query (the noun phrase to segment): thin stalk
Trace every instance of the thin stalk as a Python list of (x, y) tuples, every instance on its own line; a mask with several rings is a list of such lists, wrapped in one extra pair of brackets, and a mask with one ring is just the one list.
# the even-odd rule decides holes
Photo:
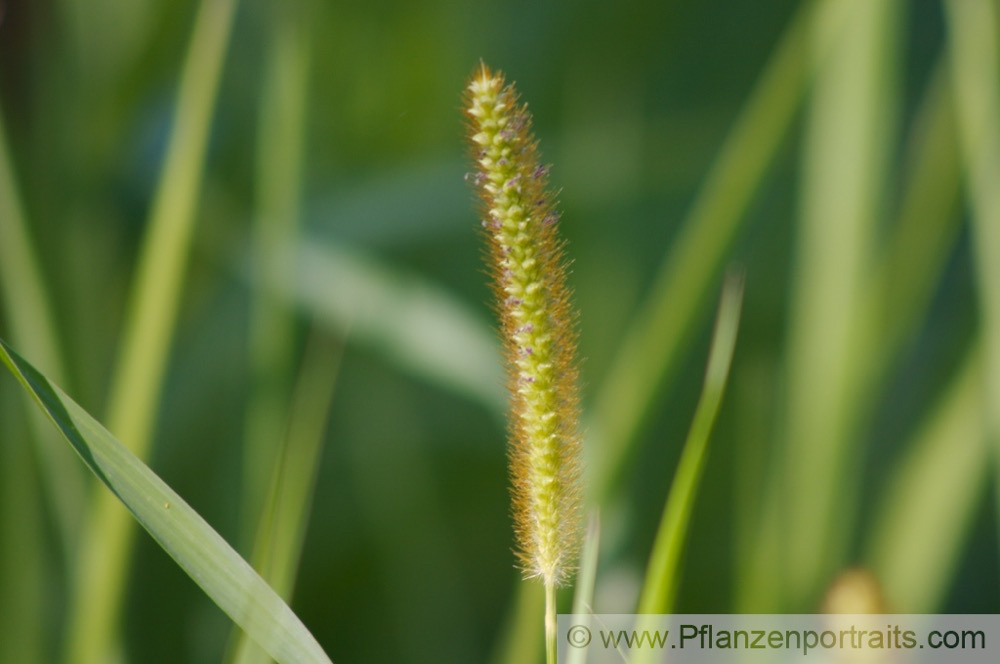
[(547, 664), (556, 664), (557, 658), (557, 646), (556, 642), (557, 622), (556, 589), (554, 582), (548, 581), (545, 584), (546, 608), (545, 624), (546, 640), (546, 660)]

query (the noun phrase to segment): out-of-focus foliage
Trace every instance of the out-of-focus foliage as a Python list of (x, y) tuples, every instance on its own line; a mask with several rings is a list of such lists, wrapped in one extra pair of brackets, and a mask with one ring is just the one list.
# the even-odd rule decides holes
[[(994, 612), (999, 610), (996, 434), (986, 416), (992, 383), (983, 311), (998, 287), (985, 228), (997, 214), (976, 170), (998, 156), (969, 158), (970, 119), (995, 90), (975, 96), (958, 66), (997, 59), (995, 2), (963, 0), (987, 9), (973, 36), (957, 1), (425, 3), (244, 0), (236, 4), (195, 193), (191, 245), (187, 250), (147, 463), (248, 559), (268, 487), (266, 473), (244, 472), (252, 425), (281, 433), (295, 410), (307, 337), (342, 347), (291, 605), (335, 661), (525, 661), (524, 644), (542, 654), (535, 588), (523, 587), (513, 564), (501, 373), (478, 221), (466, 173), (461, 90), (481, 59), (516, 80), (560, 189), (570, 277), (579, 310), (588, 472), (601, 505), (593, 607), (602, 612), (634, 611), (667, 493), (701, 391), (712, 317), (726, 263), (739, 263), (747, 274), (739, 338), (680, 562), (676, 610), (698, 612), (814, 611), (834, 577), (846, 567), (869, 567), (883, 584), (890, 611)], [(59, 0), (0, 3), (0, 335), (90, 412), (105, 415), (168, 145), (185, 127), (176, 125), (179, 88), (201, 1)], [(94, 491), (78, 488), (82, 466), (31, 419), (15, 381), (0, 376), (0, 660), (58, 662), (82, 598), (72, 597)], [(227, 619), (145, 534), (121, 573), (120, 651), (130, 662), (217, 662), (235, 641)], [(282, 64), (292, 23), (300, 60)], [(276, 236), (260, 225), (269, 214), (288, 222)], [(996, 136), (996, 116), (970, 130)], [(267, 237), (301, 257), (266, 251)], [(275, 335), (259, 312), (275, 311)], [(246, 411), (270, 403), (263, 419)]]

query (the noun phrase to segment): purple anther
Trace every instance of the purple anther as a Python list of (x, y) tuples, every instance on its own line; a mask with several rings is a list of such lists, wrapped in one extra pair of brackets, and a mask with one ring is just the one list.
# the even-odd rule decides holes
[(535, 179), (539, 179), (546, 176), (549, 171), (549, 167), (545, 165), (538, 165), (532, 174)]
[(549, 227), (557, 223), (559, 219), (559, 215), (556, 213), (548, 213), (543, 220), (543, 226)]

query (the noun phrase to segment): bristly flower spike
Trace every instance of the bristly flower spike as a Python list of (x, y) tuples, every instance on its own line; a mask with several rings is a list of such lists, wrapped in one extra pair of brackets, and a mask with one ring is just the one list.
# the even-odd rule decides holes
[(561, 241), (557, 238), (558, 220), (554, 196), (547, 188), (549, 168), (539, 163), (537, 143), (531, 133), (531, 116), (503, 76), (481, 65), (468, 84), (466, 110), (476, 171), (470, 177), (483, 203), (482, 225), (488, 241), (493, 282), (506, 358), (511, 399), (509, 423), (513, 508), (519, 560), (527, 577), (540, 577), (550, 591), (565, 581), (575, 565), (581, 533), (580, 447), (575, 334)]

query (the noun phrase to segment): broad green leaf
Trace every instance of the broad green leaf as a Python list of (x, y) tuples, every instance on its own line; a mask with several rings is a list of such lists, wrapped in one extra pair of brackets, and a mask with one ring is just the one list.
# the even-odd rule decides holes
[(291, 610), (246, 562), (178, 495), (88, 413), (0, 340), (0, 358), (53, 422), (91, 470), (114, 494), (161, 546), (213, 601), (278, 662), (331, 662), (312, 635)]

